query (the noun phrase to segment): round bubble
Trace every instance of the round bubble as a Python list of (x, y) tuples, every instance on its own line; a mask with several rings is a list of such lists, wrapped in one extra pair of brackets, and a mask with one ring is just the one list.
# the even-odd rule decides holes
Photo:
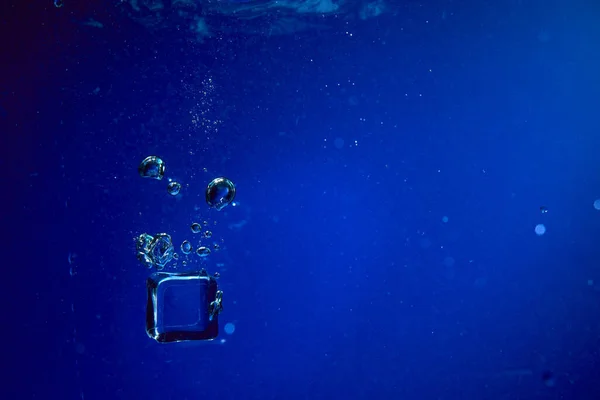
[(191, 227), (191, 231), (194, 233), (200, 233), (202, 230), (202, 226), (198, 223), (192, 223)]
[(229, 335), (233, 334), (235, 330), (235, 324), (230, 322), (226, 324), (225, 323), (224, 329), (225, 333)]
[(545, 234), (546, 232), (546, 228), (544, 224), (539, 224), (535, 226), (535, 233), (539, 236), (541, 236)]
[(156, 156), (148, 156), (142, 161), (138, 167), (138, 171), (141, 177), (146, 178), (160, 180), (164, 177), (165, 168), (165, 164), (162, 159)]
[(205, 257), (209, 256), (211, 252), (210, 248), (204, 246), (200, 246), (196, 251), (197, 255), (201, 257)]
[(170, 195), (175, 196), (179, 194), (181, 190), (182, 186), (180, 183), (173, 181), (174, 182), (170, 182), (167, 187), (167, 191)]
[(344, 145), (345, 142), (344, 141), (342, 138), (339, 137), (334, 140), (334, 144), (337, 149), (342, 149)]
[(210, 208), (214, 208), (220, 211), (234, 200), (236, 193), (236, 188), (232, 181), (224, 177), (220, 177), (212, 180), (207, 187), (205, 195), (206, 201)]
[(598, 210), (600, 210), (600, 199), (596, 199), (593, 204), (595, 209)]
[(449, 220), (447, 216), (443, 216), (442, 218), (442, 222), (445, 223), (447, 223)]
[(193, 247), (191, 243), (187, 240), (184, 240), (181, 245), (181, 249), (182, 253), (187, 254), (191, 253), (193, 251)]
[(212, 236), (212, 232), (210, 230), (206, 230), (208, 231), (205, 231), (203, 235), (205, 239), (206, 238), (211, 238)]

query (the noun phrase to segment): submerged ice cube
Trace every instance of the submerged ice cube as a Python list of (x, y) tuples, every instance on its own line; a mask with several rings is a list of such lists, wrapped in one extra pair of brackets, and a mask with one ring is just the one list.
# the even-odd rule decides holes
[(161, 272), (156, 272), (147, 279), (146, 331), (148, 336), (159, 342), (173, 342), (195, 340), (212, 340), (218, 336), (218, 313), (213, 312), (215, 301), (219, 297), (219, 305), (222, 294), (218, 289), (215, 278), (202, 272), (171, 273)]

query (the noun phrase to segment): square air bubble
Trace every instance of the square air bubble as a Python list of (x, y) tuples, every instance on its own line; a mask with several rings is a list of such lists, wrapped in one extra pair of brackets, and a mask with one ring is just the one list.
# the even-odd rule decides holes
[(149, 336), (159, 342), (170, 342), (204, 340), (212, 340), (218, 336), (218, 315), (222, 293), (218, 289), (217, 282), (214, 277), (201, 272), (172, 273), (156, 272), (147, 279), (147, 290), (146, 331)]

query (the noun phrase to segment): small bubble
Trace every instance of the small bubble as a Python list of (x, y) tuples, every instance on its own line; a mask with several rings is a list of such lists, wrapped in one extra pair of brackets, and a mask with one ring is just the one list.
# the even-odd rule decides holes
[(540, 212), (543, 214), (547, 213), (548, 211), (547, 207), (543, 206), (540, 206)]
[(212, 236), (212, 232), (208, 230), (206, 231), (205, 231), (203, 235), (205, 239), (206, 238), (211, 238)]
[(138, 171), (141, 177), (146, 178), (160, 180), (163, 178), (165, 170), (165, 164), (162, 159), (156, 156), (148, 156), (142, 161), (138, 167)]
[(445, 223), (447, 223), (449, 220), (447, 216), (443, 216), (442, 218), (442, 222)]
[(173, 181), (167, 185), (167, 191), (170, 195), (175, 196), (179, 194), (181, 190), (182, 186), (180, 183)]
[(213, 250), (217, 251), (220, 250), (220, 245), (217, 243), (213, 243)]
[(204, 258), (210, 255), (211, 251), (208, 247), (202, 246), (196, 250), (197, 255)]
[(184, 240), (181, 245), (181, 249), (182, 253), (186, 254), (186, 255), (191, 253), (193, 251), (193, 247), (191, 243), (188, 240)]
[(600, 199), (596, 199), (593, 204), (595, 209), (598, 210), (600, 210)]
[(202, 226), (198, 223), (192, 223), (191, 227), (191, 231), (196, 234), (196, 233), (200, 233), (202, 230)]

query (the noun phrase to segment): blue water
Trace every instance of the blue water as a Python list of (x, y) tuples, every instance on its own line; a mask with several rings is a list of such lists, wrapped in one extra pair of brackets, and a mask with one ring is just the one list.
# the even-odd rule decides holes
[[(7, 14), (0, 29), (7, 30), (0, 83), (3, 269), (2, 301), (3, 379), (1, 399), (286, 399), (399, 399), (430, 400), (479, 399), (599, 399), (600, 213), (593, 204), (600, 197), (598, 100), (600, 96), (597, 7), (558, 0), (553, 2), (416, 2), (391, 3), (384, 14), (363, 21), (357, 4), (327, 16), (281, 16), (323, 26), (285, 35), (255, 35), (259, 28), (222, 16), (206, 17), (214, 33), (200, 42), (184, 35), (189, 24), (148, 28), (128, 17), (132, 10), (94, 2), (20, 5)], [(180, 268), (220, 272), (219, 284), (224, 293), (219, 338), (210, 344), (156, 344), (144, 331), (146, 279), (150, 271), (137, 261), (133, 238), (142, 233), (169, 233), (177, 247), (185, 240), (199, 244), (189, 225), (205, 221), (219, 247), (203, 262), (194, 252)], [(236, 202), (219, 212), (206, 207), (203, 188), (218, 175), (236, 182)], [(163, 181), (141, 179), (136, 168), (147, 155), (158, 155), (167, 163)], [(182, 183), (181, 195), (171, 196), (166, 192), (167, 178)], [(103, 28), (73, 21), (101, 21)], [(536, 225), (544, 224), (544, 235), (536, 234)]]

